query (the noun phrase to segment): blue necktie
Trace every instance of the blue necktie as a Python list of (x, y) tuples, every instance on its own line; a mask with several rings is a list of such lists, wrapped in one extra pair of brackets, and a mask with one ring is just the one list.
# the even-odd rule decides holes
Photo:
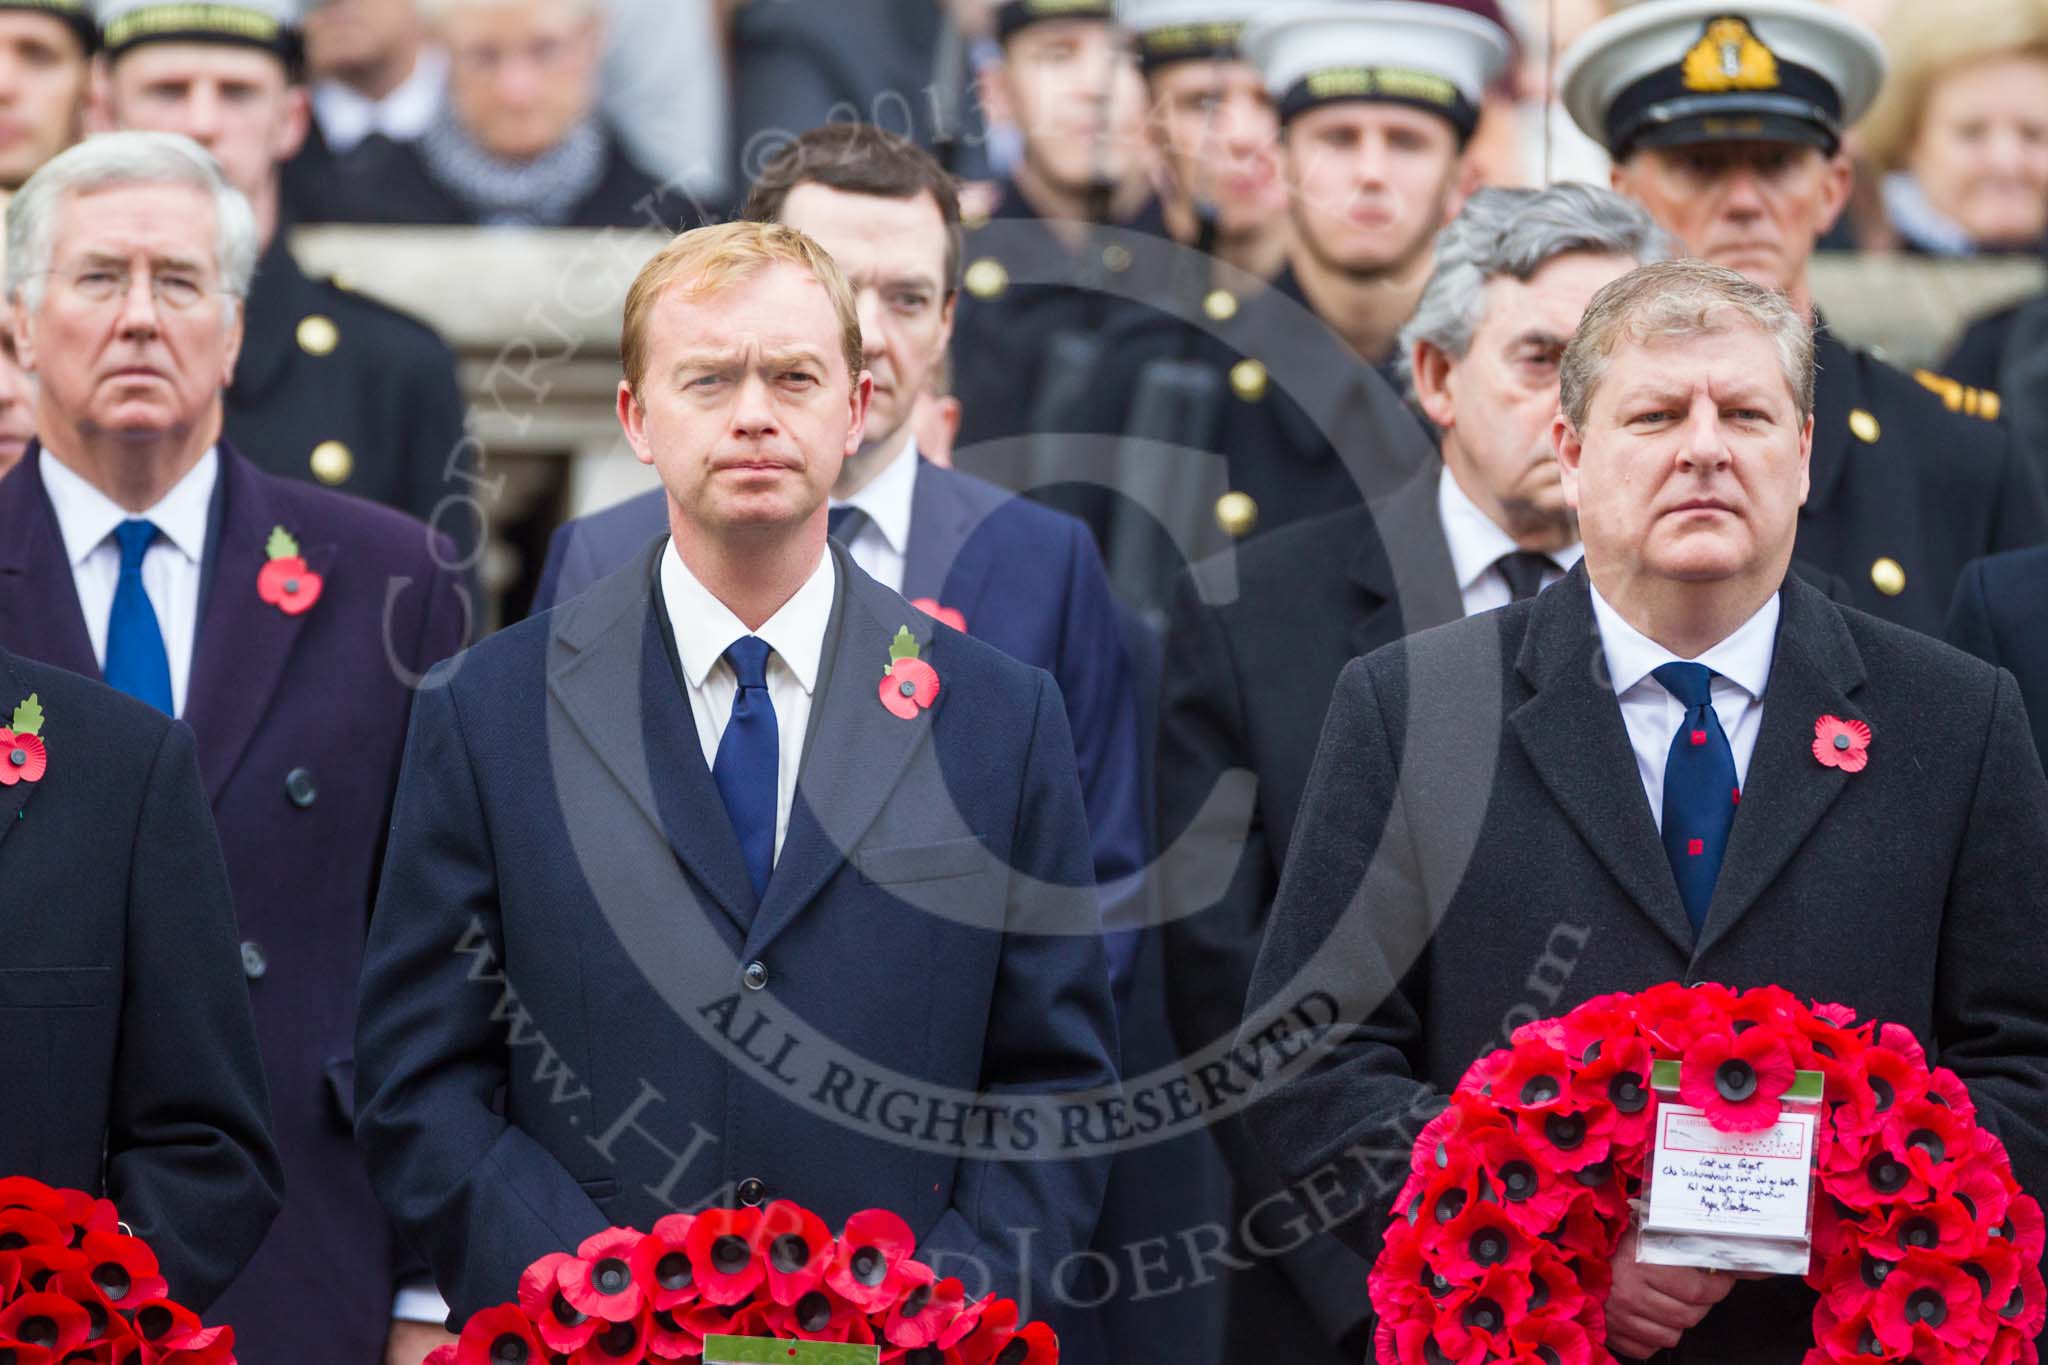
[(1740, 799), (1732, 749), (1711, 702), (1712, 671), (1700, 663), (1672, 662), (1654, 669), (1654, 678), (1687, 709), (1673, 741), (1664, 774), (1662, 838), (1696, 940), (1708, 911)]
[(168, 715), (173, 711), (172, 685), (167, 652), (157, 616), (145, 590), (141, 574), (144, 555), (159, 531), (151, 521), (131, 518), (114, 529), (121, 555), (119, 577), (108, 621), (103, 674), (105, 683), (153, 706)]
[(778, 730), (764, 671), (771, 647), (759, 637), (747, 636), (735, 641), (724, 654), (739, 683), (729, 720), (719, 743), (712, 773), (737, 838), (757, 899), (765, 893), (774, 860), (778, 773)]
[(848, 546), (873, 522), (868, 513), (856, 506), (849, 504), (830, 508), (828, 512), (828, 535), (843, 546)]

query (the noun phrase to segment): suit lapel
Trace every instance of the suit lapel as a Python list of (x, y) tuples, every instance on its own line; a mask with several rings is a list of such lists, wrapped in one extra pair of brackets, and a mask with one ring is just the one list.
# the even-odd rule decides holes
[(0, 642), (14, 653), (94, 678), (101, 675), (77, 596), (76, 584), (55, 515), (39, 470), (39, 447), (33, 441), (22, 459), (0, 484)]
[(1635, 756), (1614, 694), (1609, 684), (1584, 564), (1536, 598), (1515, 667), (1536, 693), (1509, 715), (1510, 724), (1543, 783), (1592, 850), (1651, 921), (1689, 958), (1693, 951), (1693, 934), (1639, 780)]
[(986, 555), (964, 563), (961, 552), (982, 520), (951, 476), (919, 457), (913, 491), (913, 505), (903, 579), (903, 597), (910, 599), (931, 597), (944, 606), (959, 609), (972, 627), (988, 567)]
[(1362, 591), (1351, 624), (1351, 652), (1359, 655), (1399, 637), (1461, 618), (1462, 603), (1435, 499), (1440, 466), (1434, 464), (1371, 508), (1375, 536), (1363, 537), (1352, 559), (1351, 577)]
[(1796, 576), (1790, 576), (1781, 594), (1782, 613), (1763, 705), (1759, 733), (1700, 944), (1702, 952), (1728, 933), (1790, 861), (1852, 779), (1841, 770), (1819, 764), (1812, 756), (1815, 720), (1828, 713), (1845, 719), (1869, 719), (1849, 699), (1865, 678), (1861, 659), (1838, 609)]
[(704, 760), (687, 697), (673, 667), (658, 618), (663, 609), (654, 587), (656, 564), (668, 541), (664, 535), (623, 569), (555, 611), (549, 656), (549, 689), (576, 735), (597, 757), (642, 816), (662, 834), (677, 858), (734, 924), (743, 930), (755, 912), (755, 898), (731, 824)]
[(844, 863), (891, 796), (915, 751), (928, 735), (937, 710), (948, 704), (944, 680), (935, 706), (908, 720), (899, 719), (879, 704), (878, 689), (895, 632), (906, 625), (922, 646), (929, 646), (934, 623), (859, 570), (839, 546), (832, 545), (839, 579), (822, 671), (806, 732), (805, 751), (784, 845), (747, 938), (747, 952), (754, 956), (807, 906)]
[(204, 608), (195, 641), (183, 718), (192, 726), (210, 801), (217, 801), (278, 693), (294, 647), (324, 608), (318, 600), (303, 613), (291, 615), (259, 598), (256, 581), (268, 558), (267, 537), (279, 524), (301, 539), (301, 552), (309, 570), (323, 579), (322, 594), (336, 591), (335, 574), (349, 572), (335, 544), (305, 541), (306, 527), (287, 524), (288, 517), (274, 503), (254, 470), (223, 442), (219, 455), (220, 493), (212, 561), (204, 567)]

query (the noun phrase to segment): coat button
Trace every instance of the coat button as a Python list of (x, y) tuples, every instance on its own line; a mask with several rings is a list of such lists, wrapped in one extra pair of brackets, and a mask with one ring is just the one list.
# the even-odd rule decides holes
[(1871, 571), (1872, 582), (1879, 592), (1889, 597), (1895, 597), (1901, 594), (1906, 586), (1906, 573), (1898, 561), (1889, 557), (1882, 557), (1873, 564)]
[(1268, 371), (1262, 363), (1254, 359), (1243, 359), (1233, 366), (1229, 373), (1229, 381), (1233, 392), (1241, 401), (1258, 402), (1265, 396), (1268, 384)]
[(1258, 511), (1256, 501), (1242, 491), (1230, 491), (1221, 496), (1215, 506), (1215, 517), (1220, 528), (1234, 538), (1241, 538), (1250, 532), (1257, 523)]
[(1206, 295), (1203, 304), (1204, 312), (1211, 320), (1219, 323), (1228, 321), (1236, 315), (1239, 309), (1238, 301), (1235, 295), (1227, 289), (1217, 288)]
[(347, 481), (353, 471), (353, 453), (346, 444), (338, 440), (328, 440), (317, 445), (310, 454), (309, 466), (316, 479), (327, 486), (337, 486)]
[(329, 355), (335, 350), (339, 340), (339, 330), (331, 318), (317, 313), (303, 317), (296, 330), (296, 338), (300, 346), (307, 354), (318, 357)]
[(259, 944), (253, 941), (245, 941), (239, 946), (245, 978), (253, 981), (264, 977), (268, 969), (267, 957)]
[(286, 793), (292, 804), (302, 809), (313, 805), (317, 797), (317, 791), (312, 775), (307, 769), (302, 767), (291, 770), (285, 781)]
[(764, 1183), (759, 1178), (749, 1177), (739, 1182), (736, 1188), (737, 1197), (742, 1204), (750, 1206), (759, 1206), (765, 1201), (766, 1189)]
[(1009, 278), (1006, 270), (1000, 262), (989, 256), (976, 261), (968, 267), (964, 277), (964, 284), (970, 294), (979, 299), (988, 300), (1001, 296), (1008, 287)]
[(1852, 433), (1857, 439), (1867, 444), (1875, 444), (1881, 437), (1881, 426), (1873, 414), (1866, 410), (1858, 408), (1850, 413), (1848, 423)]
[(768, 974), (764, 964), (757, 960), (747, 964), (743, 971), (743, 982), (748, 989), (757, 991), (765, 988), (768, 978)]

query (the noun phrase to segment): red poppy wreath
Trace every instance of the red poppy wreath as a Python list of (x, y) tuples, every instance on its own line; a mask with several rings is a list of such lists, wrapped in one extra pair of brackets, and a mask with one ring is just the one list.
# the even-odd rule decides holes
[(586, 1239), (575, 1254), (553, 1253), (538, 1260), (522, 1275), (517, 1301), (473, 1314), (456, 1344), (436, 1348), (425, 1365), (638, 1365), (642, 1362), (701, 1361), (709, 1335), (874, 1344), (889, 1365), (1057, 1365), (1057, 1338), (1043, 1322), (1019, 1325), (1017, 1304), (991, 1295), (969, 1303), (961, 1280), (943, 1277), (911, 1257), (915, 1236), (901, 1217), (881, 1209), (854, 1214), (835, 1238), (820, 1217), (790, 1201), (775, 1201), (765, 1206), (665, 1216), (647, 1234), (616, 1227)]
[(1501, 1360), (1536, 1365), (1604, 1365), (1609, 1269), (1641, 1191), (1659, 1104), (1651, 1079), (1654, 1062), (1679, 1064), (1679, 1101), (1702, 1108), (1716, 1130), (1752, 1134), (1776, 1123), (1798, 1070), (1821, 1072), (1824, 1098), (1817, 1124), (1812, 1256), (1805, 1280), (1819, 1295), (1807, 1365), (1917, 1361), (1919, 1365), (2035, 1363), (2044, 1317), (2042, 1208), (2016, 1184), (2003, 1144), (1978, 1124), (1967, 1089), (1950, 1070), (1932, 1068), (1910, 1029), (1864, 1020), (1839, 1004), (1804, 1005), (1782, 988), (1662, 985), (1640, 993), (1599, 996), (1560, 1018), (1528, 1024), (1468, 1070), (1444, 1111), (1422, 1131), (1369, 1285), (1381, 1365), (1470, 1365)]
[(232, 1327), (203, 1327), (197, 1314), (172, 1301), (155, 1256), (144, 1242), (122, 1230), (114, 1204), (74, 1189), (56, 1189), (26, 1176), (0, 1178), (0, 1359), (22, 1363), (88, 1361), (119, 1365), (234, 1365)]

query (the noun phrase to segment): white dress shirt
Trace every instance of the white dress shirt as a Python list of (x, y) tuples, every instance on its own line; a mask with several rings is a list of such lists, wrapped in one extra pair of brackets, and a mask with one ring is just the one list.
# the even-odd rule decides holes
[[(1592, 603), (1610, 677), (1653, 817), (1661, 833), (1664, 773), (1671, 745), (1687, 710), (1651, 673), (1668, 662), (1687, 662), (1630, 626), (1594, 589)], [(1734, 633), (1689, 662), (1701, 663), (1717, 674), (1710, 682), (1711, 701), (1732, 749), (1739, 790), (1744, 784), (1761, 723), (1763, 693), (1772, 667), (1780, 609), (1779, 595), (1775, 594)]]
[(891, 463), (848, 500), (832, 499), (831, 508), (853, 506), (865, 513), (868, 520), (846, 546), (857, 566), (895, 592), (902, 592), (919, 460), (914, 437)]
[(775, 856), (779, 857), (788, 825), (836, 584), (836, 566), (828, 550), (808, 580), (760, 629), (751, 631), (687, 570), (671, 540), (661, 556), (660, 583), (685, 678), (686, 688), (707, 769), (712, 767), (738, 691), (738, 679), (723, 653), (737, 640), (754, 634), (771, 646), (765, 672), (777, 726), (778, 756)]
[(445, 50), (431, 46), (421, 49), (411, 73), (383, 99), (373, 99), (337, 80), (322, 80), (313, 86), (311, 100), (323, 139), (337, 157), (353, 150), (368, 136), (377, 132), (398, 143), (416, 140), (432, 122), (444, 96), (449, 64)]
[[(210, 448), (187, 474), (151, 509), (131, 514), (44, 449), (39, 452), (39, 469), (54, 510), (96, 661), (104, 670), (110, 614), (119, 581), (121, 554), (113, 533), (121, 523), (135, 516), (154, 522), (160, 533), (145, 553), (141, 570), (143, 586), (157, 619), (168, 659), (174, 716), (184, 712), (196, 635), (199, 592), (211, 502), (219, 470), (218, 450)], [(249, 565), (245, 589), (253, 594), (259, 565)]]
[[(1440, 518), (1460, 591), (1465, 615), (1470, 616), (1510, 604), (1514, 597), (1509, 583), (1496, 566), (1498, 559), (1522, 548), (1472, 501), (1446, 466), (1440, 475), (1438, 501)], [(1543, 576), (1544, 589), (1561, 579), (1582, 558), (1582, 547), (1577, 543), (1548, 555), (1554, 567)]]

